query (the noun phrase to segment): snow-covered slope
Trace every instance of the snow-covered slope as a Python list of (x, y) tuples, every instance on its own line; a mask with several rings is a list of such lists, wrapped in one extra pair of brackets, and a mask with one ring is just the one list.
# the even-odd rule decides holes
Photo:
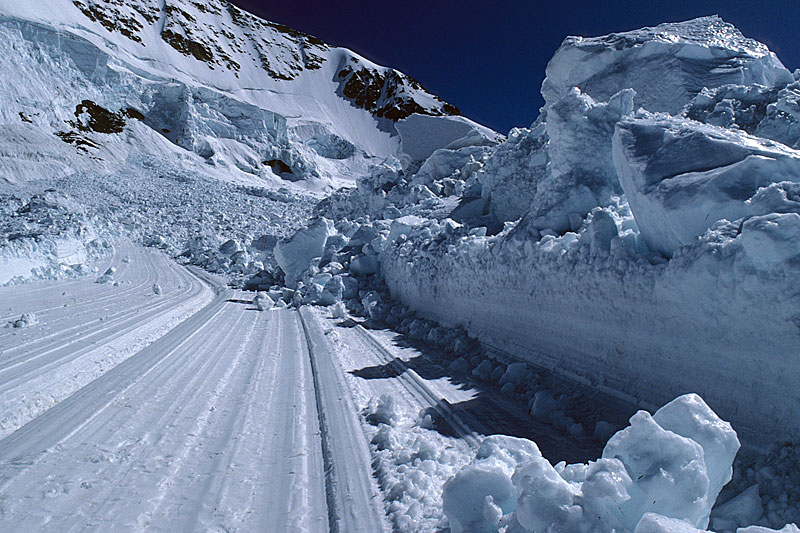
[(223, 0), (196, 2), (188, 0), (41, 1), (18, 2), (0, 1), (0, 29), (3, 33), (2, 121), (9, 134), (3, 135), (0, 175), (6, 182), (29, 179), (41, 173), (67, 171), (121, 160), (135, 151), (190, 152), (225, 176), (241, 179), (289, 180), (319, 190), (346, 182), (364, 171), (370, 158), (398, 155), (399, 139), (393, 123), (416, 113), (435, 116), (459, 115), (458, 109), (424, 90), (416, 80), (395, 70), (375, 64), (346, 49), (332, 47), (314, 37), (256, 17)]
[[(413, 78), (284, 26), (262, 20), (222, 0), (199, 2), (187, 0), (47, 0), (27, 2), (0, 0), (0, 173), (0, 192), (12, 199), (1, 212), (12, 217), (0, 239), (1, 282), (46, 276), (60, 277), (78, 273), (105, 238), (122, 233), (148, 244), (155, 244), (208, 269), (250, 279), (269, 265), (274, 240), (303, 224), (316, 195), (350, 185), (372, 165), (389, 157), (415, 159), (404, 153), (396, 122), (425, 120), (429, 128), (406, 128), (403, 139), (411, 148), (430, 133), (458, 124), (460, 144), (487, 144), (501, 138), (494, 132), (458, 115), (458, 109), (424, 90)], [(17, 212), (50, 187), (73, 198), (83, 220), (67, 229), (40, 228), (37, 212)], [(218, 246), (231, 238), (238, 243), (231, 253), (221, 253)], [(78, 252), (62, 254), (67, 242)], [(37, 227), (19, 229), (22, 220)]]

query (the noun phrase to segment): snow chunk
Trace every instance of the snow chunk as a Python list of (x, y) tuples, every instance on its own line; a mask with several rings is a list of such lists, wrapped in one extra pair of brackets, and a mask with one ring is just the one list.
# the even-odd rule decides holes
[(102, 284), (108, 283), (112, 281), (113, 277), (116, 272), (116, 268), (112, 266), (107, 269), (101, 276), (96, 279), (95, 283)]
[(606, 100), (622, 89), (632, 88), (637, 92), (637, 104), (651, 111), (664, 111), (675, 115), (705, 87), (712, 88), (727, 84), (759, 85), (768, 86), (785, 85), (794, 81), (790, 73), (764, 44), (745, 37), (734, 27), (715, 15), (677, 23), (668, 23), (632, 31), (591, 38), (567, 37), (548, 64), (542, 90), (548, 108), (575, 86), (597, 99)]
[[(601, 459), (587, 464), (567, 465), (560, 463), (554, 467), (538, 453), (538, 449), (523, 439), (503, 440), (497, 437), (486, 438), (473, 461), (445, 484), (445, 512), (454, 531), (494, 531), (498, 524), (518, 524), (520, 531), (685, 531), (693, 533), (707, 526), (710, 510), (722, 485), (730, 478), (731, 464), (740, 444), (729, 424), (720, 420), (699, 396), (691, 394), (680, 397), (658, 410), (655, 416), (641, 410), (631, 418), (629, 427), (619, 432), (608, 441)], [(503, 511), (499, 519), (496, 507)]]
[(759, 188), (767, 187), (776, 182), (800, 182), (800, 153), (777, 144), (742, 133), (680, 119), (645, 114), (640, 117), (622, 120), (617, 126), (613, 141), (613, 158), (621, 184), (642, 234), (651, 250), (670, 255), (680, 246), (690, 244), (720, 219), (735, 220), (748, 216), (766, 214), (757, 210), (770, 206), (767, 202), (746, 202), (759, 192)]
[(772, 214), (750, 218), (744, 222), (740, 239), (747, 254), (757, 267), (766, 269), (800, 255), (800, 214), (795, 213), (787, 214)]
[(284, 273), (287, 286), (294, 288), (301, 275), (309, 266), (314, 258), (322, 257), (325, 248), (325, 244), (328, 238), (335, 231), (331, 222), (324, 218), (320, 218), (312, 224), (295, 232), (289, 239), (279, 241), (275, 246), (274, 252), (276, 260)]
[(6, 327), (17, 328), (24, 328), (38, 323), (38, 319), (34, 313), (24, 313), (18, 319), (10, 321), (7, 323)]
[(628, 89), (612, 95), (607, 102), (599, 102), (574, 87), (548, 109), (546, 124), (535, 124), (532, 130), (515, 130), (510, 133), (508, 141), (493, 151), (477, 176), (482, 185), (481, 196), (488, 201), (490, 211), (500, 221), (514, 220), (527, 213), (533, 226), (540, 230), (549, 228), (561, 233), (571, 229), (570, 215), (584, 217), (596, 206), (609, 204), (613, 196), (619, 196), (622, 192), (611, 152), (615, 124), (633, 111), (634, 92)]
[(373, 274), (378, 271), (378, 264), (376, 256), (372, 255), (360, 255), (351, 260), (350, 270), (357, 275), (362, 276)]
[(538, 458), (544, 461), (538, 448), (533, 442), (523, 439), (500, 435), (494, 435), (484, 439), (473, 463), (463, 468), (452, 478), (445, 483), (442, 496), (444, 512), (450, 522), (451, 529), (454, 533), (465, 532), (495, 531), (500, 518), (504, 515), (514, 511), (516, 504), (516, 492), (510, 476), (518, 464)]
[(634, 533), (703, 533), (703, 530), (700, 530), (683, 520), (665, 517), (654, 513), (646, 513), (642, 518), (636, 528)]
[(379, 399), (375, 398), (371, 399), (364, 411), (365, 420), (374, 425), (385, 424), (391, 426), (395, 426), (400, 416), (394, 397), (388, 394), (384, 394)]
[(258, 292), (254, 298), (252, 303), (254, 304), (259, 311), (265, 311), (273, 308), (274, 302), (269, 296), (266, 292)]
[(659, 424), (662, 428), (699, 443), (703, 449), (709, 483), (708, 494), (712, 504), (723, 487), (731, 480), (732, 472), (731, 466), (739, 448), (738, 438), (730, 423), (722, 420), (715, 414), (698, 394), (688, 394), (677, 398), (657, 411), (653, 416), (653, 420)]
[(227, 256), (231, 256), (238, 252), (242, 249), (240, 244), (237, 240), (233, 239), (229, 239), (222, 244), (219, 248), (220, 254)]
[(415, 114), (397, 122), (395, 126), (400, 135), (402, 151), (416, 161), (426, 160), (436, 149), (445, 148), (452, 150), (469, 146), (486, 146), (493, 145), (502, 140), (502, 136), (490, 129), (463, 117), (457, 116), (434, 116)]

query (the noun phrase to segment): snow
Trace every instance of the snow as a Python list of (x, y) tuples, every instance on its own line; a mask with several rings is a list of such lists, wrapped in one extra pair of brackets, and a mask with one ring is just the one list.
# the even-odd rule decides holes
[(19, 328), (24, 328), (38, 323), (38, 319), (34, 313), (23, 313), (18, 319), (9, 321), (6, 325), (6, 327)]
[[(533, 442), (507, 437), (489, 437), (484, 440), (473, 462), (463, 468), (445, 484), (443, 507), (454, 531), (495, 531), (499, 524), (516, 524), (521, 531), (640, 531), (638, 525), (647, 513), (681, 520), (688, 525), (705, 529), (714, 502), (721, 488), (731, 477), (731, 465), (740, 444), (729, 423), (721, 421), (696, 394), (677, 398), (652, 415), (642, 410), (630, 418), (630, 426), (617, 433), (606, 444), (602, 458), (587, 464), (558, 464), (554, 467), (543, 457)], [(650, 517), (645, 522), (659, 521)]]
[[(345, 242), (332, 255), (359, 283), (359, 295), (346, 301), (347, 310), (396, 327), (411, 338), (440, 343), (439, 328), (461, 327), (485, 346), (640, 406), (658, 405), (693, 390), (734, 426), (744, 442), (758, 447), (795, 436), (798, 418), (796, 386), (797, 297), (792, 280), (797, 277), (797, 151), (759, 130), (770, 115), (765, 109), (781, 99), (788, 107), (794, 89), (773, 54), (714, 17), (598, 39), (583, 50), (616, 56), (615, 65), (636, 65), (642, 48), (649, 48), (664, 69), (692, 63), (684, 89), (658, 93), (662, 76), (616, 78), (618, 71), (598, 68), (591, 82), (548, 96), (548, 107), (531, 127), (514, 130), (498, 146), (435, 150), (421, 164), (389, 159), (369, 169), (355, 190), (335, 194), (318, 205), (317, 213), (332, 218)], [(657, 512), (676, 517), (685, 528), (707, 528), (711, 508), (731, 474), (738, 441), (688, 396), (650, 418), (643, 414), (633, 422), (631, 448), (648, 449), (643, 435), (660, 434), (686, 471), (625, 488), (630, 509), (615, 518), (596, 509), (590, 511), (633, 532), (647, 507), (643, 502), (654, 490)], [(528, 394), (532, 417), (570, 435), (608, 439), (618, 427), (602, 419), (586, 422), (564, 412), (562, 400), (546, 389), (521, 392), (510, 378), (498, 386), (503, 394)], [(466, 352), (459, 340), (448, 344), (456, 356), (446, 364), (449, 371), (482, 382), (498, 382), (506, 371), (484, 355)], [(788, 478), (782, 473), (774, 494), (758, 493), (777, 510), (771, 515), (766, 503), (754, 522), (780, 527), (794, 518)], [(496, 500), (481, 495), (465, 511), (457, 527), (490, 529), (501, 523)], [(578, 520), (531, 497), (530, 523)], [(755, 85), (713, 70), (725, 62), (768, 85)], [(724, 493), (723, 503), (750, 488), (756, 474), (741, 474), (734, 493)], [(726, 110), (705, 111), (729, 99), (734, 118), (725, 123)], [(671, 527), (668, 522), (652, 516), (648, 527)], [(552, 488), (569, 502), (570, 487)], [(408, 317), (392, 300), (418, 313)], [(597, 472), (618, 472), (605, 461)], [(586, 61), (595, 69), (603, 60), (593, 56)], [(692, 84), (713, 81), (705, 92)], [(778, 470), (791, 472), (788, 460)]]
[[(285, 529), (394, 530), (509, 531), (735, 531), (751, 524), (777, 529), (798, 520), (798, 450), (789, 442), (800, 429), (797, 352), (800, 233), (800, 84), (771, 51), (715, 16), (600, 37), (567, 37), (547, 67), (544, 109), (530, 128), (515, 128), (506, 138), (466, 118), (404, 74), (221, 2), (45, 0), (31, 4), (0, 0), (0, 69), (15, 74), (0, 78), (0, 282), (4, 305), (0, 460), (8, 463), (3, 520), (34, 531), (45, 523), (61, 529), (132, 524), (159, 530), (174, 517), (182, 529)], [(273, 524), (251, 506), (254, 497), (279, 505)], [(221, 282), (176, 259), (258, 293), (231, 292)], [(33, 486), (53, 497), (33, 510)], [(306, 305), (328, 306), (315, 314)]]
[(723, 219), (732, 221), (750, 216), (767, 214), (758, 209), (765, 204), (750, 201), (760, 189), (768, 187), (777, 181), (797, 182), (800, 178), (800, 153), (779, 144), (713, 126), (693, 123), (684, 119), (643, 116), (620, 121), (614, 136), (614, 160), (619, 172), (619, 181), (629, 202), (638, 226), (650, 249), (670, 256), (678, 247), (690, 244), (716, 222)]
[(527, 440), (506, 436), (490, 436), (483, 440), (473, 462), (463, 468), (445, 483), (443, 490), (443, 510), (450, 523), (451, 530), (455, 533), (466, 531), (495, 531), (502, 516), (513, 511), (516, 505), (517, 488), (512, 482), (511, 476), (519, 464), (531, 462), (542, 457), (535, 443)]
[(493, 145), (503, 138), (493, 131), (470, 120), (463, 117), (440, 117), (417, 114), (413, 114), (397, 123), (396, 127), (400, 135), (401, 151), (407, 155), (414, 161), (426, 161), (437, 149), (457, 149), (470, 146)]
[(300, 276), (308, 267), (312, 259), (322, 257), (325, 248), (325, 244), (331, 232), (331, 224), (327, 219), (321, 218), (313, 224), (294, 233), (290, 238), (278, 242), (275, 247), (275, 257), (285, 276), (287, 286), (294, 287)]
[(711, 524), (715, 530), (734, 530), (739, 526), (745, 526), (757, 522), (761, 517), (763, 513), (763, 508), (759, 492), (759, 485), (754, 485), (743, 492), (737, 495), (721, 505), (717, 506), (713, 511)]
[(575, 87), (604, 102), (620, 90), (631, 88), (637, 92), (639, 105), (651, 111), (662, 111), (677, 114), (687, 102), (704, 88), (714, 88), (725, 84), (760, 85), (771, 87), (794, 82), (791, 74), (765, 45), (745, 37), (732, 25), (714, 15), (676, 23), (666, 23), (653, 27), (595, 37), (567, 37), (548, 64), (542, 91), (547, 108)]

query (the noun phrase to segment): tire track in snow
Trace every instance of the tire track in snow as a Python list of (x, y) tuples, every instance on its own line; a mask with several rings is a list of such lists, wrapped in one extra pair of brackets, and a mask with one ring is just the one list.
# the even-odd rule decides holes
[(335, 361), (316, 323), (310, 324), (303, 314), (308, 311), (302, 308), (295, 313), (303, 332), (306, 343), (306, 350), (310, 360), (322, 435), (323, 457), (325, 461), (326, 493), (330, 531), (380, 531), (389, 529), (382, 498), (372, 475), (371, 456), (360, 418), (341, 368)]
[(455, 433), (472, 447), (477, 448), (480, 444), (481, 437), (452, 409), (448, 401), (433, 391), (417, 373), (385, 348), (380, 341), (359, 324), (353, 328), (373, 349), (377, 359), (383, 364), (391, 368), (398, 381), (412, 396), (416, 397), (421, 405), (434, 409), (439, 416)]

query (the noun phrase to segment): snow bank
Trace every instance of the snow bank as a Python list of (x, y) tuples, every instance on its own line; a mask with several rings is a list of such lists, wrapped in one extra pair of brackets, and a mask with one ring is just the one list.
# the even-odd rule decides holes
[[(626, 206), (594, 210), (582, 224), (578, 233), (568, 232), (561, 236), (532, 234), (523, 221), (496, 236), (483, 236), (464, 227), (450, 233), (439, 222), (427, 221), (405, 237), (387, 246), (381, 255), (381, 270), (392, 296), (429, 318), (448, 325), (463, 325), (474, 336), (491, 345), (498, 346), (540, 366), (561, 369), (638, 400), (656, 404), (687, 390), (696, 390), (724, 416), (733, 420), (755, 441), (793, 435), (798, 430), (797, 389), (791, 385), (800, 371), (793, 362), (798, 334), (797, 300), (790, 281), (800, 275), (792, 258), (761, 270), (762, 262), (747, 243), (749, 238), (794, 254), (776, 221), (752, 219), (745, 225), (721, 222), (690, 246), (680, 249), (669, 262), (643, 252), (633, 218)], [(758, 232), (772, 232), (777, 241), (765, 240)], [(797, 214), (786, 214), (787, 219), (796, 220)]]

